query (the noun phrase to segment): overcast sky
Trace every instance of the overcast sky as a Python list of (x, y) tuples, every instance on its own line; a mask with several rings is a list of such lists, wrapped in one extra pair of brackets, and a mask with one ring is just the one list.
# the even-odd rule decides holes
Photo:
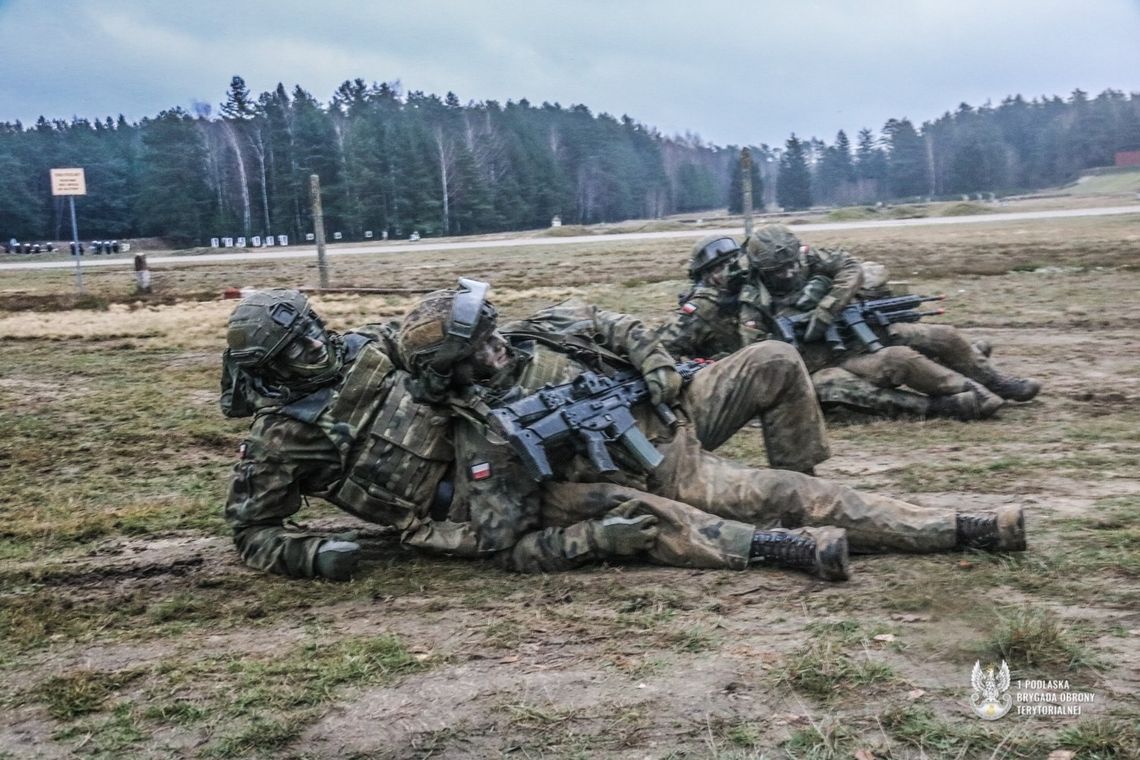
[(233, 75), (242, 75), (255, 95), (278, 84), (301, 85), (324, 103), (344, 80), (399, 81), (405, 90), (458, 94), (461, 102), (493, 99), (587, 105), (594, 113), (626, 114), (669, 135), (692, 132), (715, 144), (782, 143), (790, 133), (832, 141), (837, 130), (880, 129), (889, 117), (908, 117), (918, 125), (966, 102), (974, 106), (1010, 95), (1067, 97), (1076, 87), (1095, 95), (1107, 88), (1140, 93), (1140, 0), (626, 0), (0, 0), (0, 121), (124, 115), (132, 121), (199, 100), (218, 106)]

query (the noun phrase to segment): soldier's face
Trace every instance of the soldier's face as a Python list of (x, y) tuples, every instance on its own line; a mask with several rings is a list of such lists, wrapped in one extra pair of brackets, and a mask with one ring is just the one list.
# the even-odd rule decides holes
[(787, 293), (797, 288), (797, 284), (800, 279), (800, 264), (796, 262), (780, 268), (765, 270), (762, 277), (765, 286), (774, 293), (779, 294)]
[(712, 287), (719, 288), (723, 288), (727, 286), (739, 270), (737, 259), (730, 259), (714, 267), (706, 272), (703, 278), (706, 284)]
[(329, 337), (317, 322), (310, 322), (303, 333), (294, 338), (281, 352), (275, 362), (278, 373), (287, 377), (303, 377), (319, 373), (328, 367), (330, 355)]
[(508, 366), (510, 362), (510, 354), (507, 342), (499, 331), (495, 330), (485, 339), (471, 356), (471, 362), (475, 371), (476, 378), (485, 379), (491, 377)]

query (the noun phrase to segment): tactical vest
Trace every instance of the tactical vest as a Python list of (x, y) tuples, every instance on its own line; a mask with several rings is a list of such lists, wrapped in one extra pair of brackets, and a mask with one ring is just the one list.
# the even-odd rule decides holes
[(408, 373), (396, 368), (387, 355), (371, 340), (350, 350), (352, 359), (342, 384), (330, 387), (277, 411), (320, 427), (340, 452), (344, 477), (318, 496), (370, 522), (404, 528), (413, 517), (426, 517), (455, 460), (447, 416), (413, 400), (404, 382)]
[[(741, 305), (740, 294), (722, 292), (717, 289), (706, 286), (696, 286), (682, 305), (679, 320), (691, 319), (698, 320), (703, 324), (705, 332), (701, 337), (701, 345), (685, 346), (691, 350), (682, 353), (702, 357), (711, 357), (721, 354), (729, 354), (743, 347), (738, 328)], [(689, 335), (689, 340), (696, 339), (697, 335)], [(693, 307), (686, 311), (686, 303)], [(679, 329), (683, 331), (683, 326), (679, 325)], [(679, 343), (686, 342), (682, 338)]]

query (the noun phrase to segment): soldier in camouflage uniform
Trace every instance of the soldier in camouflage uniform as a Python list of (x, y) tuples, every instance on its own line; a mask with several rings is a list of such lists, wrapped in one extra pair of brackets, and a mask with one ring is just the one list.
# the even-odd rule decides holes
[(303, 295), (294, 291), (267, 291), (242, 300), (229, 319), (220, 405), (228, 417), (256, 416), (233, 471), (224, 513), (244, 561), (254, 568), (296, 577), (350, 578), (360, 557), (360, 545), (346, 537), (324, 536), (284, 525), (299, 510), (304, 496), (316, 495), (363, 519), (400, 529), (404, 545), (465, 557), (489, 558), (508, 569), (527, 571), (556, 570), (643, 552), (657, 562), (693, 567), (744, 568), (749, 554), (739, 549), (741, 535), (752, 536), (752, 528), (667, 499), (610, 484), (560, 484), (546, 490), (542, 506), (544, 527), (523, 541), (502, 542), (493, 523), (473, 524), (462, 499), (452, 499), (453, 456), (449, 417), (413, 400), (406, 387), (407, 374), (398, 367), (389, 326), (371, 325), (340, 335), (327, 331)]
[(708, 238), (695, 245), (689, 271), (702, 279), (683, 301), (675, 319), (660, 331), (666, 346), (680, 356), (706, 357), (732, 350), (731, 327), (738, 328), (736, 346), (771, 337), (775, 315), (812, 311), (801, 348), (820, 402), (825, 410), (849, 410), (877, 416), (950, 417), (967, 420), (990, 416), (1002, 405), (1002, 398), (1027, 400), (1037, 394), (1038, 384), (1001, 375), (988, 360), (988, 355), (967, 343), (956, 329), (948, 325), (892, 324), (883, 337), (888, 347), (872, 354), (853, 347), (838, 358), (820, 338), (830, 323), (862, 286), (862, 267), (843, 250), (815, 250), (804, 248), (786, 227), (769, 224), (748, 239), (749, 275), (743, 286), (710, 287), (706, 272), (716, 273), (723, 265), (701, 268), (700, 263), (716, 261), (710, 250), (729, 247), (732, 238)]
[[(461, 279), (459, 290), (435, 292), (424, 298), (408, 313), (397, 336), (401, 358), (413, 376), (416, 397), (450, 409), (455, 418), (456, 492), (483, 537), (494, 536), (502, 550), (514, 542), (527, 542), (543, 525), (542, 503), (550, 484), (533, 481), (507, 443), (493, 433), (486, 422), (492, 407), (552, 384), (569, 382), (586, 370), (608, 374), (634, 367), (644, 376), (653, 404), (671, 404), (682, 421), (676, 428), (666, 424), (644, 404), (633, 409), (639, 427), (665, 458), (653, 472), (643, 471), (621, 448), (610, 451), (620, 471), (602, 476), (581, 454), (554, 457), (555, 483), (590, 486), (607, 482), (653, 494), (748, 526), (723, 537), (736, 542), (735, 555), (757, 562), (804, 568), (829, 579), (846, 577), (845, 544), (859, 551), (939, 551), (963, 546), (1007, 550), (1024, 550), (1024, 526), (1020, 507), (973, 515), (923, 508), (885, 497), (866, 494), (795, 471), (746, 467), (709, 453), (753, 416), (780, 420), (780, 430), (765, 424), (769, 456), (777, 461), (818, 462), (826, 453), (819, 413), (801, 361), (789, 345), (773, 342), (751, 346), (698, 373), (685, 388), (671, 357), (636, 319), (577, 304), (563, 304), (498, 329), (495, 310), (483, 300), (486, 284)], [(648, 515), (660, 518), (652, 499), (644, 498), (625, 516)], [(782, 406), (799, 407), (808, 417), (780, 416)], [(792, 453), (799, 442), (815, 451), (805, 459)]]
[(679, 297), (679, 307), (673, 320), (665, 324), (658, 332), (662, 345), (674, 356), (691, 358), (720, 359), (744, 347), (739, 328), (740, 294), (746, 272), (739, 265), (742, 254), (741, 248), (732, 237), (712, 235), (699, 240), (693, 247), (688, 269), (692, 287)]
[(892, 324), (882, 330), (886, 347), (871, 354), (854, 345), (837, 358), (822, 339), (825, 331), (863, 286), (863, 270), (859, 262), (842, 249), (814, 249), (803, 245), (787, 227), (769, 224), (750, 236), (745, 245), (749, 260), (749, 277), (741, 293), (741, 338), (752, 339), (761, 331), (773, 332), (773, 318), (785, 314), (810, 312), (811, 318), (804, 333), (804, 359), (813, 373), (825, 367), (837, 368), (847, 374), (832, 373), (827, 382), (841, 390), (845, 382), (858, 395), (860, 385), (853, 380), (859, 377), (888, 392), (903, 385), (928, 397), (928, 414), (974, 419), (992, 416), (1007, 400), (1028, 401), (1041, 389), (1037, 382), (1004, 376), (952, 326), (911, 323)]

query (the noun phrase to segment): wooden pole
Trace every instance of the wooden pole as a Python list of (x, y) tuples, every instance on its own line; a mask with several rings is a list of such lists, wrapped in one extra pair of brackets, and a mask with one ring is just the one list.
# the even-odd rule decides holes
[(314, 231), (317, 249), (320, 288), (324, 289), (329, 286), (329, 277), (325, 246), (325, 233), (321, 200), (319, 175), (313, 173), (310, 177), (310, 185), (314, 226)]

